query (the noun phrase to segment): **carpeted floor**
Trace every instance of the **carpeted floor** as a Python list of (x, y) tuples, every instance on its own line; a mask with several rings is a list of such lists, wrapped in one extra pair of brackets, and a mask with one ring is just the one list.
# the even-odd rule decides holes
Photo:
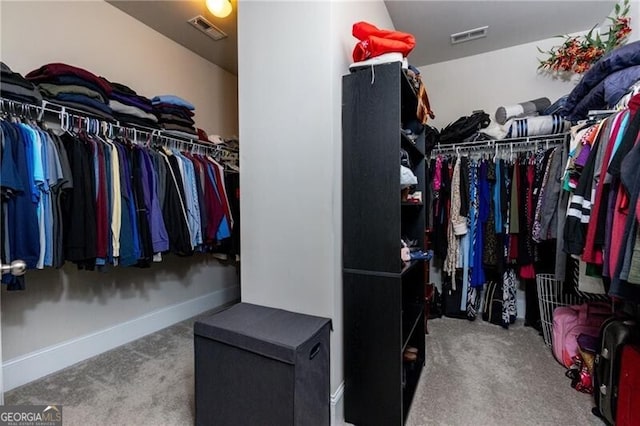
[(539, 335), (534, 329), (526, 327), (519, 321), (507, 330), (480, 320), (472, 321), (443, 318), (429, 321), (429, 334), (427, 338), (427, 361), (406, 423), (411, 426), (444, 425), (460, 426), (473, 425), (509, 426), (514, 425), (604, 425), (601, 421), (591, 414), (591, 396), (580, 393), (570, 387), (570, 380), (564, 376), (565, 369), (557, 363)]
[[(472, 323), (465, 320), (439, 319), (428, 322), (431, 334), (427, 337), (428, 358), (407, 422), (409, 426), (428, 425), (582, 425), (603, 425), (590, 412), (590, 397), (572, 389), (562, 367), (555, 361), (535, 331), (517, 324), (508, 330), (479, 321)], [(193, 355), (193, 323), (196, 319), (191, 319), (4, 394), (6, 405), (29, 404), (63, 404), (64, 425), (79, 425), (88, 426), (108, 423), (120, 425), (192, 425), (194, 420)]]
[(5, 405), (30, 404), (62, 404), (64, 425), (90, 426), (103, 424), (126, 425), (191, 425), (194, 421), (194, 376), (193, 327), (195, 318), (177, 324), (68, 368), (59, 372), (6, 393)]

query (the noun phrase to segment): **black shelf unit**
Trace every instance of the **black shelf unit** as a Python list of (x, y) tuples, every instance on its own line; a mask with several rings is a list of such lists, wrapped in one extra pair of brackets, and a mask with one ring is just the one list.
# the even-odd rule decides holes
[(411, 140), (408, 136), (401, 132), (402, 138), (402, 145), (401, 145), (403, 149), (407, 150), (411, 159), (418, 161), (425, 156), (424, 151), (419, 148), (416, 144), (416, 142)]
[[(416, 92), (398, 62), (360, 69), (343, 77), (343, 308), (344, 319), (345, 421), (359, 425), (401, 425), (405, 422), (418, 381), (425, 362), (424, 295), (424, 261), (400, 262), (401, 239), (417, 240), (420, 248), (424, 250), (425, 212), (423, 203), (408, 203), (401, 200), (399, 155), (401, 147), (409, 153), (413, 172), (418, 178), (417, 190), (425, 194), (425, 145), (423, 134), (413, 142), (400, 131), (404, 123), (415, 117), (417, 104)], [(409, 346), (418, 350), (417, 361), (405, 362), (403, 354)]]
[(422, 319), (423, 307), (419, 305), (412, 306), (410, 305), (405, 308), (402, 314), (403, 314), (402, 322), (403, 330), (403, 339), (402, 350), (404, 351), (407, 347), (411, 338), (413, 337), (415, 331), (418, 324)]
[(424, 260), (414, 260), (407, 262), (403, 262), (403, 263), (401, 271), (401, 276), (405, 276), (404, 275), (409, 273), (417, 266), (422, 264)]

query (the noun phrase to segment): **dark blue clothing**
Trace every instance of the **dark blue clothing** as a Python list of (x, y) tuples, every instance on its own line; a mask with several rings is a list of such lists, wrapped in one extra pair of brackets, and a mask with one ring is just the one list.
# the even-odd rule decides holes
[(140, 250), (139, 237), (136, 214), (136, 209), (131, 186), (131, 175), (128, 151), (123, 145), (116, 143), (119, 154), (121, 186), (121, 193), (123, 194), (122, 205), (120, 248), (120, 264), (123, 266), (130, 266), (136, 264), (140, 257)]
[(113, 184), (111, 170), (112, 170), (111, 153), (112, 147), (105, 144), (104, 147), (104, 156), (106, 175), (107, 212), (107, 222), (108, 226), (107, 235), (107, 262), (112, 264), (113, 258), (113, 234), (111, 226), (112, 216), (113, 215), (112, 188)]
[(146, 175), (145, 170), (143, 167), (142, 150), (138, 147), (134, 147), (131, 151), (131, 160), (132, 174), (133, 178), (131, 183), (136, 210), (139, 239), (141, 253), (140, 260), (150, 261), (153, 255), (153, 249), (149, 219), (150, 205), (147, 204), (147, 197), (145, 197)]
[(636, 65), (615, 72), (607, 76), (584, 96), (575, 106), (572, 110), (566, 112), (568, 121), (576, 121), (587, 118), (589, 111), (596, 109), (605, 109), (614, 106), (625, 94), (628, 90), (636, 81), (640, 80), (640, 65)]
[(112, 116), (113, 112), (110, 107), (106, 104), (88, 96), (80, 94), (74, 93), (60, 93), (50, 100), (55, 102), (58, 101), (71, 102), (76, 104), (88, 106), (101, 111), (108, 116)]
[(592, 66), (583, 76), (580, 81), (568, 96), (564, 109), (568, 112), (572, 111), (581, 100), (596, 86), (609, 75), (619, 70), (640, 64), (640, 41), (635, 41), (613, 50), (605, 55)]
[[(3, 198), (3, 202), (7, 204), (7, 226), (9, 246), (9, 253), (3, 253), (3, 261), (10, 262), (14, 260), (21, 259), (25, 261), (28, 268), (35, 268), (40, 253), (39, 230), (37, 212), (37, 202), (32, 201), (32, 194), (30, 188), (30, 182), (34, 179), (28, 175), (29, 163), (25, 146), (27, 145), (23, 139), (24, 134), (18, 126), (2, 121), (0, 124), (2, 129), (4, 142), (0, 175)], [(11, 276), (6, 274), (3, 278), (3, 282), (7, 282)]]

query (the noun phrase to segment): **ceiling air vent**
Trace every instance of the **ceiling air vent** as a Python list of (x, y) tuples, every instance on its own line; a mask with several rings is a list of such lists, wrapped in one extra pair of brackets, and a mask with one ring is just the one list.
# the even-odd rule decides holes
[(488, 26), (484, 26), (478, 28), (457, 33), (451, 35), (451, 44), (457, 44), (477, 39), (486, 37), (487, 35)]
[(195, 17), (188, 20), (188, 23), (209, 37), (216, 41), (221, 40), (229, 36), (227, 34), (205, 18), (200, 15)]

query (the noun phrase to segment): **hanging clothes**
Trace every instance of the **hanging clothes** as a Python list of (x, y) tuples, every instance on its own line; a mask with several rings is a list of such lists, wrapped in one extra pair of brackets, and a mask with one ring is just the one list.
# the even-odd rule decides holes
[(577, 186), (571, 198), (565, 226), (564, 240), (565, 242), (565, 251), (570, 254), (581, 255), (583, 250), (586, 233), (586, 227), (589, 221), (591, 210), (592, 201), (591, 199), (592, 195), (593, 175), (600, 139), (597, 139), (589, 153), (589, 155)]
[(495, 202), (495, 196), (499, 175), (498, 165), (493, 161), (487, 161), (487, 176), (486, 183), (483, 189), (482, 199), (484, 203), (488, 203), (488, 213), (484, 228), (484, 243), (482, 251), (483, 255), (482, 260), (484, 267), (493, 269), (497, 267), (498, 261), (498, 241), (496, 231), (496, 217), (495, 212), (498, 207)]
[(434, 197), (432, 245), (434, 249), (434, 257), (443, 262), (447, 256), (448, 250), (448, 230), (451, 188), (449, 176), (449, 162), (447, 158), (437, 156), (432, 167), (433, 173), (432, 181)]
[[(548, 149), (537, 149), (534, 154), (523, 154), (504, 159), (497, 157), (492, 160), (482, 157), (469, 160), (467, 156), (437, 156), (431, 161), (430, 174), (433, 192), (433, 213), (435, 257), (444, 261), (444, 271), (450, 273), (457, 272), (462, 279), (457, 281), (464, 296), (460, 302), (460, 309), (466, 312), (466, 318), (473, 320), (477, 315), (480, 291), (490, 276), (498, 282), (502, 297), (503, 316), (501, 324), (505, 328), (514, 322), (517, 315), (516, 290), (521, 280), (529, 287), (535, 286), (535, 274), (540, 269), (553, 270), (552, 256), (538, 257), (537, 244), (533, 238), (535, 229), (544, 237), (544, 242), (556, 237), (560, 219), (556, 213), (560, 196), (560, 188), (566, 162), (563, 156), (564, 148), (552, 146)], [(442, 250), (437, 242), (440, 237), (449, 250)], [(463, 203), (463, 194), (467, 194), (467, 202)], [(445, 184), (446, 176), (451, 177), (451, 181)], [(546, 244), (544, 250), (554, 246)]]
[[(1, 237), (0, 257), (3, 264), (19, 258), (25, 260), (28, 268), (60, 267), (67, 261), (74, 263), (81, 269), (93, 270), (116, 266), (148, 267), (154, 261), (160, 261), (162, 253), (170, 252), (180, 255), (211, 251), (233, 235), (234, 221), (230, 199), (226, 188), (224, 167), (213, 158), (156, 147), (142, 146), (123, 139), (112, 139), (82, 130), (64, 132), (59, 135), (44, 130), (30, 122), (9, 121), (2, 119), (0, 123), (0, 140), (2, 144), (1, 182), (3, 227), (0, 231)], [(1, 279), (11, 290), (24, 288), (24, 278), (7, 275)]]
[(502, 203), (505, 210), (504, 219), (504, 234), (503, 239), (504, 261), (504, 266), (502, 275), (503, 299), (502, 322), (503, 327), (507, 328), (515, 319), (517, 315), (516, 294), (516, 286), (517, 288), (515, 273), (512, 268), (513, 264), (515, 247), (513, 247), (515, 240), (513, 237), (513, 230), (511, 222), (511, 217), (517, 217), (517, 215), (507, 213), (512, 211), (512, 203), (517, 201), (517, 197), (512, 196), (517, 189), (517, 175), (512, 172), (516, 169), (514, 165), (507, 165), (503, 189), (503, 198)]
[(451, 188), (451, 195), (450, 218), (447, 230), (448, 249), (443, 270), (450, 275), (454, 274), (457, 267), (458, 260), (460, 253), (460, 244), (459, 237), (467, 233), (466, 216), (464, 219), (460, 214), (460, 172), (461, 162), (456, 160), (453, 170), (453, 174)]
[(629, 113), (627, 110), (626, 112), (617, 116), (612, 120), (610, 120), (613, 124), (610, 138), (613, 138), (614, 143), (603, 143), (603, 155), (597, 158), (593, 178), (593, 183), (595, 190), (594, 202), (590, 219), (587, 228), (584, 251), (582, 257), (583, 261), (594, 264), (602, 265), (603, 261), (602, 245), (596, 243), (596, 234), (604, 235), (604, 225), (606, 218), (606, 203), (602, 201), (608, 197), (609, 189), (606, 183), (606, 170), (614, 152), (614, 147), (622, 138), (628, 123)]
[(482, 287), (486, 281), (483, 260), (483, 251), (485, 235), (485, 229), (489, 214), (489, 196), (488, 167), (487, 162), (483, 160), (477, 165), (474, 183), (476, 188), (476, 195), (475, 199), (477, 204), (476, 220), (476, 224), (474, 228), (474, 246), (472, 262), (472, 269), (471, 286), (475, 288)]
[[(482, 241), (478, 239), (478, 235), (481, 231), (478, 218), (479, 212), (479, 198), (478, 181), (479, 165), (475, 160), (470, 164), (469, 175), (469, 193), (470, 197), (469, 210), (469, 264), (471, 271), (467, 285), (466, 300), (466, 306), (467, 318), (471, 320), (475, 319), (477, 315), (477, 307), (479, 300), (479, 294), (476, 288), (483, 285), (484, 281), (479, 284), (477, 283), (478, 277), (482, 272), (481, 257), (480, 250)], [(476, 269), (478, 263), (480, 267)]]

